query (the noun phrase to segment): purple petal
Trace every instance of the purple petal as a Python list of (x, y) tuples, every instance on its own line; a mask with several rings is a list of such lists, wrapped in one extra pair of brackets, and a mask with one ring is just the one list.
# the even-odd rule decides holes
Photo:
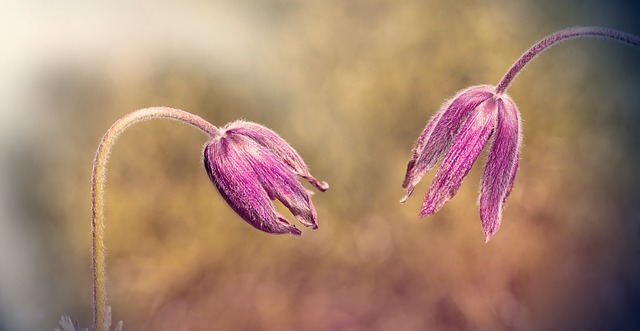
[(468, 88), (459, 92), (442, 106), (440, 110), (430, 121), (421, 135), (414, 149), (412, 158), (409, 162), (403, 184), (403, 188), (407, 188), (407, 194), (400, 202), (404, 202), (411, 194), (415, 186), (421, 179), (436, 163), (440, 157), (449, 147), (460, 128), (470, 115), (474, 109), (483, 102), (492, 97), (494, 87), (487, 85), (481, 85)]
[(497, 118), (496, 103), (493, 99), (489, 99), (477, 107), (463, 125), (444, 158), (441, 165), (436, 174), (432, 184), (425, 196), (422, 208), (420, 213), (420, 217), (433, 214), (439, 210), (458, 190), (464, 178), (477, 158), (491, 135)]
[(519, 143), (518, 151), (516, 153), (515, 160), (516, 158), (513, 168), (509, 177), (509, 184), (508, 184), (506, 192), (503, 198), (502, 203), (504, 205), (513, 188), (515, 181), (516, 176), (519, 166), (520, 149), (521, 143)]
[[(309, 194), (297, 178), (296, 174), (286, 165), (267, 150), (262, 149), (256, 144), (256, 151), (259, 156), (255, 158), (247, 157), (252, 165), (258, 179), (267, 193), (270, 199), (274, 200), (278, 199), (289, 209), (296, 219), (306, 226), (317, 230), (317, 215)], [(248, 139), (243, 136), (237, 136), (238, 139)]]
[(436, 125), (442, 116), (444, 109), (436, 113), (428, 123), (425, 129), (422, 133), (417, 143), (412, 152), (413, 154), (412, 159), (408, 162), (407, 169), (402, 186), (403, 188), (407, 189), (407, 193), (399, 202), (404, 203), (412, 193), (416, 184), (417, 184), (428, 170), (426, 169), (427, 165), (422, 164), (416, 168), (416, 163), (419, 158), (420, 160), (420, 153), (424, 149), (424, 145), (431, 135)]
[[(270, 200), (276, 195), (285, 193), (274, 194), (275, 188), (265, 188), (261, 176), (277, 173), (288, 179), (295, 178), (295, 174), (289, 170), (287, 166), (259, 145), (248, 138), (236, 135), (226, 134), (207, 143), (204, 150), (204, 165), (210, 178), (222, 196), (236, 213), (253, 226), (262, 231), (275, 234), (289, 233), (298, 235), (302, 233), (278, 214)], [(296, 180), (297, 186), (301, 187), (300, 183)]]
[(519, 113), (515, 105), (506, 95), (497, 100), (498, 108), (498, 117), (494, 137), (491, 146), (481, 183), (480, 194), (480, 216), (485, 236), (485, 242), (488, 242), (500, 226), (502, 211), (505, 202), (513, 186), (518, 167), (519, 152), (521, 144), (521, 138)]
[(299, 155), (286, 141), (273, 131), (261, 125), (256, 123), (239, 120), (228, 124), (225, 127), (227, 133), (247, 136), (268, 150), (279, 158), (293, 170), (298, 175), (304, 178), (319, 190), (323, 192), (327, 190), (330, 186), (325, 182), (321, 182), (317, 180), (311, 175), (307, 166)]

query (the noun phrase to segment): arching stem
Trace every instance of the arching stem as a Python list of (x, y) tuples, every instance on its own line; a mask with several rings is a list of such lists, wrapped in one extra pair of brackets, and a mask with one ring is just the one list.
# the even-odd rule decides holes
[(640, 37), (621, 31), (613, 29), (600, 27), (589, 26), (585, 27), (572, 27), (558, 31), (542, 39), (525, 52), (521, 56), (512, 66), (500, 81), (496, 88), (496, 93), (500, 94), (504, 92), (515, 77), (526, 65), (530, 61), (537, 55), (546, 49), (560, 42), (574, 38), (589, 37), (597, 37), (611, 39), (634, 45), (640, 47)]
[(92, 259), (93, 281), (93, 323), (95, 331), (106, 331), (105, 326), (110, 324), (110, 321), (106, 322), (107, 315), (107, 298), (105, 285), (106, 281), (105, 270), (104, 221), (104, 188), (106, 176), (106, 166), (111, 149), (119, 135), (130, 126), (136, 123), (156, 118), (170, 119), (185, 123), (198, 128), (211, 138), (219, 134), (219, 129), (200, 117), (178, 109), (163, 107), (152, 107), (135, 111), (124, 116), (115, 122), (104, 135), (97, 149), (93, 163), (91, 190), (92, 216), (91, 224), (92, 234)]

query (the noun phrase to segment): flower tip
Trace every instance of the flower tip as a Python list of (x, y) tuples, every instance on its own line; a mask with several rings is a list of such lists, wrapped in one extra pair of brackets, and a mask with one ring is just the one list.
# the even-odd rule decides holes
[(411, 190), (408, 190), (404, 197), (400, 199), (400, 203), (405, 203), (411, 195), (413, 190), (414, 189), (409, 189)]
[(423, 202), (423, 204), (421, 210), (419, 214), (419, 218), (423, 218), (423, 217), (432, 215), (439, 211), (440, 209), (444, 204), (443, 202), (436, 200), (435, 201), (433, 197), (427, 196)]
[(418, 216), (420, 217), (418, 218), (424, 218), (425, 216), (429, 216), (435, 213), (436, 209), (435, 211), (432, 207), (428, 207), (426, 208), (422, 208)]
[[(278, 213), (276, 211), (277, 222), (265, 227), (261, 226), (257, 226), (258, 229), (268, 233), (277, 235), (284, 234), (290, 234), (299, 236), (303, 233), (297, 228), (288, 222), (288, 220)], [(310, 225), (304, 224), (307, 226), (312, 226), (316, 224)]]
[(405, 203), (411, 195), (414, 189), (414, 185), (404, 185), (403, 183), (403, 188), (406, 188), (407, 192), (405, 196), (400, 200), (400, 203)]
[[(317, 230), (319, 227), (317, 222), (315, 218), (314, 218), (310, 220), (305, 219), (302, 217), (296, 216), (296, 219), (306, 227), (312, 230)], [(298, 229), (294, 227), (296, 230)]]
[(330, 187), (328, 183), (324, 181), (320, 182), (319, 181), (318, 189), (322, 191), (323, 192), (329, 189), (329, 187)]
[(485, 232), (484, 237), (484, 243), (487, 244), (491, 238), (492, 238), (495, 233), (495, 231), (493, 232)]
[(483, 224), (483, 228), (485, 244), (489, 242), (490, 239), (495, 235), (499, 228), (499, 223), (494, 225), (488, 224)]
[(312, 176), (307, 174), (307, 175), (302, 174), (301, 176), (305, 179), (320, 191), (322, 192), (326, 191), (329, 187), (328, 183), (324, 181), (319, 181)]

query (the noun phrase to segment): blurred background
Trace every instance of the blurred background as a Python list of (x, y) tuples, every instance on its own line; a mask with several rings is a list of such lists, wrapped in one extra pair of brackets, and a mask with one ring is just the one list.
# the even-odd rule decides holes
[(252, 228), (230, 210), (207, 178), (200, 156), (206, 137), (191, 127), (159, 119), (131, 127), (118, 141), (110, 157), (106, 199), (109, 299), (116, 320), (123, 320), (127, 330), (640, 330), (640, 130), (640, 49), (604, 40), (574, 40), (553, 48), (533, 61), (516, 79), (508, 91), (522, 111), (525, 143), (515, 186), (504, 213), (502, 229), (484, 245), (476, 198), (485, 155), (474, 167), (456, 196), (437, 215), (418, 220), (422, 197), (434, 175), (428, 173), (407, 203), (400, 205), (402, 179), (414, 143), (429, 118), (447, 98), (469, 85), (496, 84), (516, 58), (537, 40), (558, 29), (575, 25), (602, 25), (640, 34), (639, 8), (624, 1), (552, 0), (444, 1), (284, 1), (118, 1), (102, 4), (77, 1), (51, 2), (29, 0), (0, 3), (0, 331), (53, 330), (62, 314), (69, 314), (85, 326), (91, 325), (90, 196), (91, 162), (99, 140), (109, 126), (126, 113), (149, 106), (172, 106), (192, 112), (220, 126), (239, 117), (261, 123), (277, 131), (304, 157), (314, 176), (331, 184), (331, 190), (313, 196), (321, 226), (316, 232), (304, 229), (302, 237), (268, 235)]

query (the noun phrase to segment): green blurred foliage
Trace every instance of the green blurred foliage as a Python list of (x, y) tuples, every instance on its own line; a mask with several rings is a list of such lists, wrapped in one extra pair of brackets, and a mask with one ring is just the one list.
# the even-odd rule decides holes
[[(397, 203), (404, 193), (400, 186), (412, 146), (424, 126), (444, 100), (469, 85), (496, 83), (516, 58), (535, 41), (557, 29), (579, 24), (601, 24), (639, 33), (631, 15), (613, 1), (608, 7), (594, 2), (472, 1), (271, 1), (226, 4), (252, 27), (245, 33), (257, 35), (233, 66), (190, 49), (147, 53), (142, 45), (123, 56), (87, 63), (55, 62), (44, 70), (41, 79), (51, 127), (28, 159), (32, 166), (21, 175), (33, 178), (23, 196), (41, 230), (43, 270), (53, 275), (45, 283), (52, 288), (43, 326), (54, 323), (57, 315), (69, 313), (87, 325), (90, 321), (90, 260), (89, 197), (90, 163), (102, 133), (120, 116), (137, 109), (161, 104), (195, 113), (219, 126), (238, 117), (261, 123), (277, 131), (302, 155), (316, 178), (330, 182), (331, 189), (313, 196), (321, 224), (317, 231), (305, 230), (302, 237), (274, 236), (255, 231), (230, 210), (208, 180), (200, 159), (205, 137), (192, 128), (172, 122), (150, 121), (131, 128), (118, 140), (109, 163), (106, 203), (109, 297), (116, 319), (124, 319), (125, 330), (579, 330), (619, 329), (640, 321), (629, 321), (640, 297), (638, 138), (638, 50), (608, 41), (572, 41), (552, 49), (532, 62), (508, 90), (522, 112), (525, 143), (516, 184), (505, 211), (502, 228), (485, 246), (476, 204), (484, 154), (454, 198), (437, 215), (418, 220), (421, 199), (434, 174), (428, 174), (405, 205)], [(217, 42), (205, 29), (192, 38), (202, 44)], [(203, 17), (218, 7), (201, 4)]]

